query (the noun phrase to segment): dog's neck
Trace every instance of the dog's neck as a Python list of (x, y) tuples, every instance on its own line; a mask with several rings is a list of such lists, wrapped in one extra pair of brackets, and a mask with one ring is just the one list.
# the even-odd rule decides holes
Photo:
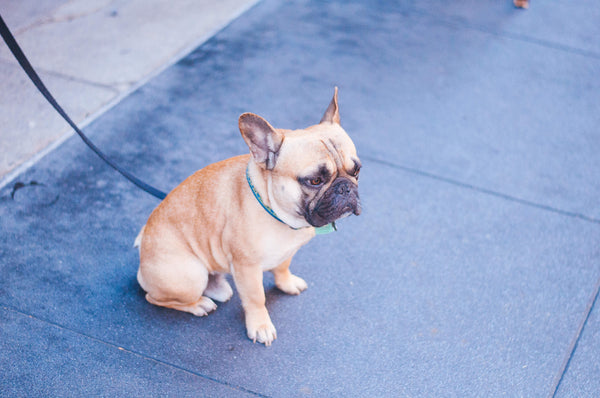
[(307, 228), (314, 228), (316, 234), (324, 234), (336, 231), (335, 222), (319, 228), (312, 227), (304, 220), (300, 221), (297, 217), (290, 217), (286, 212), (282, 211), (274, 200), (270, 200), (273, 198), (273, 186), (270, 173), (265, 176), (260, 168), (251, 159), (246, 169), (246, 178), (252, 192), (256, 199), (266, 212), (278, 221), (292, 229), (297, 230)]
[(308, 226), (306, 225), (301, 225), (295, 220), (290, 220), (289, 216), (279, 208), (276, 201), (272, 200), (273, 196), (272, 189), (272, 183), (271, 176), (263, 172), (258, 165), (252, 161), (250, 161), (246, 169), (246, 178), (253, 195), (266, 212), (279, 222), (286, 225), (292, 229), (296, 230)]

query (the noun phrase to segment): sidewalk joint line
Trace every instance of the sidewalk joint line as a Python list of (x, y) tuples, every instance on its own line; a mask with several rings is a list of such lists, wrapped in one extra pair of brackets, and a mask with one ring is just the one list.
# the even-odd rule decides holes
[(554, 381), (550, 392), (548, 396), (549, 398), (553, 398), (555, 397), (566, 374), (576, 351), (583, 332), (597, 301), (600, 291), (600, 277), (596, 283), (595, 290), (591, 296), (587, 304), (583, 319), (580, 323), (575, 335), (570, 345), (564, 360)]
[[(128, 88), (134, 86), (135, 82), (117, 82), (109, 83), (95, 82), (82, 77), (75, 76), (52, 70), (41, 68), (37, 69), (38, 74), (45, 74), (49, 76), (67, 81), (110, 91), (116, 96), (124, 92), (128, 91)], [(127, 87), (121, 90), (118, 87)]]
[(0, 307), (5, 310), (33, 319), (51, 326), (60, 330), (66, 331), (107, 346), (136, 356), (149, 361), (187, 373), (191, 375), (205, 379), (233, 389), (248, 393), (260, 397), (269, 398), (268, 396), (212, 377), (185, 368), (179, 365), (174, 364), (136, 351), (101, 339), (88, 334), (70, 328), (49, 320), (44, 319), (32, 314), (25, 312), (6, 304), (0, 304)]
[(500, 192), (456, 180), (451, 178), (445, 177), (417, 169), (397, 164), (376, 158), (376, 157), (362, 154), (360, 158), (407, 172), (413, 174), (425, 177), (482, 193), (531, 207), (551, 212), (565, 216), (576, 218), (589, 222), (600, 224), (600, 219), (587, 216), (583, 214), (573, 212), (560, 209), (550, 206), (523, 199)]

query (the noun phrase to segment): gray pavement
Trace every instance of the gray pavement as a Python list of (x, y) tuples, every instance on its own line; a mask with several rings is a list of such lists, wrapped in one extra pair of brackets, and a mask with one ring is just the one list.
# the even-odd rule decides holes
[[(174, 2), (139, 0), (24, 0), (0, 3), (0, 13), (44, 81), (61, 105), (78, 125), (85, 126), (149, 79), (196, 47), (256, 2), (256, 0), (179, 0)], [(2, 45), (0, 51), (0, 138), (0, 185), (10, 179), (58, 145), (72, 134), (71, 129), (48, 105), (29, 81), (6, 46)]]
[[(147, 304), (135, 279), (138, 257), (131, 243), (158, 201), (134, 187), (110, 169), (73, 136), (0, 189), (0, 313), (0, 390), (6, 396), (409, 396), (523, 396), (596, 397), (600, 389), (600, 325), (597, 298), (600, 275), (600, 141), (600, 83), (599, 8), (592, 2), (532, 2), (529, 11), (515, 10), (509, 1), (420, 2), (336, 1), (262, 1), (197, 49), (144, 84), (86, 126), (85, 131), (119, 163), (160, 189), (168, 190), (197, 169), (215, 161), (248, 151), (237, 129), (237, 117), (245, 110), (260, 114), (277, 127), (298, 128), (317, 122), (338, 85), (342, 124), (355, 141), (364, 166), (361, 175), (362, 216), (341, 220), (338, 233), (316, 238), (296, 255), (291, 269), (308, 281), (309, 289), (296, 298), (281, 294), (266, 273), (267, 304), (279, 336), (269, 349), (246, 339), (238, 294), (205, 319)], [(38, 182), (15, 191), (15, 183)]]

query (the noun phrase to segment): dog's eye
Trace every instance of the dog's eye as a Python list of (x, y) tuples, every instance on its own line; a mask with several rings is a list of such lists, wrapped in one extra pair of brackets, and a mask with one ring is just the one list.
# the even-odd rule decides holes
[(310, 179), (310, 181), (309, 181), (312, 186), (317, 186), (321, 185), (323, 181), (321, 177), (317, 177)]
[(358, 179), (359, 173), (361, 169), (361, 165), (359, 161), (355, 159), (353, 159), (354, 165), (353, 169), (348, 173), (349, 175)]

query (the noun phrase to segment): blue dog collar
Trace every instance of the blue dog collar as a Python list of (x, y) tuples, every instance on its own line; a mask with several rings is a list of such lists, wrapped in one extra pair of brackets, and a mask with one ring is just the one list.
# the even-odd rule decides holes
[[(246, 170), (246, 178), (250, 188), (253, 194), (259, 203), (267, 213), (280, 222), (295, 230), (301, 229), (299, 228), (295, 228), (290, 226), (278, 217), (273, 209), (269, 206), (265, 204), (260, 195), (254, 186), (250, 178), (249, 173), (249, 164)], [(338, 230), (337, 229), (334, 221), (331, 223), (321, 227), (315, 227), (315, 234), (320, 235), (327, 234)]]

